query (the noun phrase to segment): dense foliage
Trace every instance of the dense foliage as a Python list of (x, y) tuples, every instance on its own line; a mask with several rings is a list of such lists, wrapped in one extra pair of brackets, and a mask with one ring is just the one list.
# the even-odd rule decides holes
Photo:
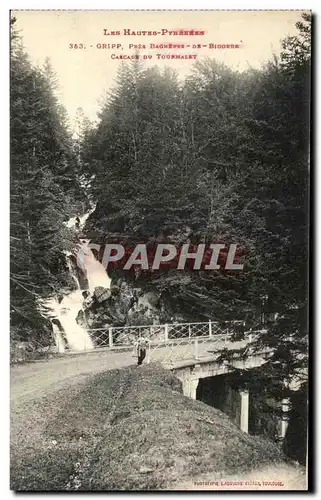
[(311, 18), (304, 14), (302, 21), (297, 23), (297, 35), (284, 40), (281, 54), (259, 70), (237, 72), (214, 60), (207, 59), (196, 63), (190, 75), (182, 81), (173, 70), (143, 66), (137, 59), (121, 66), (112, 91), (107, 95), (100, 111), (98, 125), (92, 126), (79, 107), (76, 118), (77, 135), (72, 139), (64, 110), (59, 104), (55, 91), (55, 77), (48, 60), (43, 68), (35, 68), (28, 59), (12, 20), (11, 75), (11, 316), (13, 337), (21, 338), (40, 337), (47, 326), (37, 307), (39, 299), (58, 292), (69, 283), (63, 251), (72, 243), (63, 223), (70, 215), (76, 215), (80, 201), (84, 212), (90, 199), (98, 203), (87, 223), (87, 233), (96, 243), (119, 242), (129, 245), (145, 242), (152, 247), (158, 242), (187, 243), (237, 243), (241, 249), (244, 271), (180, 271), (173, 269), (161, 272), (126, 272), (116, 268), (110, 272), (114, 284), (119, 276), (134, 285), (156, 294), (164, 312), (164, 322), (175, 316), (188, 320), (243, 320), (247, 329), (267, 327), (258, 337), (255, 348), (273, 348), (273, 355), (266, 365), (252, 374), (251, 391), (284, 399), (292, 392), (288, 380), (305, 379), (307, 374), (309, 177), (310, 56)]
[(129, 277), (157, 290), (179, 311), (196, 319), (207, 317), (223, 319), (255, 318), (264, 301), (265, 313), (272, 312), (283, 318), (290, 315), (301, 321), (300, 330), (304, 331), (307, 291), (309, 96), (310, 62), (309, 39), (310, 19), (306, 16), (298, 26), (298, 35), (284, 41), (281, 56), (270, 62), (261, 70), (238, 73), (212, 60), (197, 63), (191, 76), (180, 82), (176, 74), (169, 69), (145, 68), (136, 60), (121, 67), (112, 93), (108, 95), (100, 113), (98, 126), (87, 132), (81, 155), (84, 175), (91, 179), (92, 193), (98, 205), (88, 222), (93, 236), (101, 241), (146, 242), (163, 241), (200, 243), (205, 242), (236, 242), (244, 249), (244, 272), (196, 273), (177, 272), (135, 274)]
[(48, 60), (42, 69), (34, 67), (28, 59), (15, 26), (15, 20), (12, 18), (11, 27), (12, 32), (11, 55), (11, 99), (10, 103), (11, 155), (11, 231), (10, 235), (11, 255), (11, 270), (10, 274), (11, 290), (11, 333), (13, 339), (21, 339), (40, 338), (45, 333), (47, 324), (38, 307), (40, 299), (58, 291), (69, 282), (63, 250), (68, 249), (70, 236), (63, 223), (81, 196), (81, 188), (77, 182), (77, 163), (64, 109), (59, 105), (55, 92), (55, 77)]
[[(252, 390), (258, 394), (266, 392), (279, 398), (289, 396), (292, 387), (285, 382), (307, 378), (308, 245), (309, 201), (310, 41), (311, 18), (304, 14), (302, 21), (297, 23), (297, 35), (284, 39), (280, 57), (275, 57), (261, 69), (239, 73), (211, 59), (195, 64), (192, 74), (182, 82), (170, 69), (146, 68), (136, 61), (121, 67), (113, 92), (108, 95), (101, 111), (98, 126), (87, 133), (82, 152), (82, 163), (92, 180), (92, 192), (98, 206), (89, 220), (88, 228), (96, 241), (145, 242), (151, 245), (158, 241), (201, 243), (238, 243), (243, 250), (244, 271), (195, 272), (182, 271), (123, 273), (126, 278), (145, 288), (157, 291), (169, 311), (168, 318), (177, 315), (191, 321), (210, 319), (223, 321), (240, 319), (246, 321), (246, 329), (267, 327), (256, 340), (256, 349), (273, 348), (273, 355), (268, 364), (252, 376)], [(115, 277), (119, 271), (110, 270)]]

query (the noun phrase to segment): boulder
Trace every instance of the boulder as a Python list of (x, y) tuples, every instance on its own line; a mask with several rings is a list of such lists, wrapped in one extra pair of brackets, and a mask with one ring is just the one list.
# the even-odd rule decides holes
[[(129, 282), (121, 278), (111, 283), (111, 289), (107, 289), (99, 286), (95, 288), (92, 298), (92, 302), (87, 304), (87, 298), (83, 305), (85, 312), (85, 317), (88, 328), (105, 328), (107, 324), (113, 326), (136, 325), (151, 325), (159, 322), (160, 318), (160, 306), (158, 294), (152, 291), (144, 291), (133, 283)], [(76, 320), (83, 320), (80, 316)]]
[(80, 326), (85, 327), (86, 327), (86, 321), (85, 314), (83, 310), (79, 310), (78, 315), (77, 313), (76, 321)]
[(97, 303), (101, 303), (107, 300), (108, 300), (111, 295), (111, 293), (109, 289), (99, 286), (97, 287), (96, 287), (93, 294), (94, 298), (99, 302)]

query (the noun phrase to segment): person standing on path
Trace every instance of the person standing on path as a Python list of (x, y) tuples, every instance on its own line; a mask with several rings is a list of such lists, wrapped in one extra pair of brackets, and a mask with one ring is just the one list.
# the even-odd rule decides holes
[(146, 352), (150, 342), (147, 338), (143, 337), (141, 337), (138, 339), (137, 346), (137, 358), (138, 356), (137, 366), (140, 366), (143, 362), (146, 356)]

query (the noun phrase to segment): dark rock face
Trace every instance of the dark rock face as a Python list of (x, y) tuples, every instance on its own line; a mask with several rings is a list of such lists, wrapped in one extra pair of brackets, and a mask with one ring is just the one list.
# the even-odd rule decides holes
[(77, 317), (77, 322), (90, 329), (101, 328), (107, 328), (110, 326), (120, 326), (149, 325), (160, 322), (161, 313), (159, 297), (154, 292), (144, 292), (141, 288), (136, 288), (124, 280), (119, 280), (115, 283), (113, 283), (110, 290), (97, 286), (92, 297), (84, 303), (84, 311), (80, 311)]
[(76, 319), (77, 322), (80, 326), (85, 327), (86, 327), (86, 322), (85, 313), (81, 308), (78, 313)]
[(95, 288), (93, 295), (94, 299), (99, 303), (103, 303), (104, 302), (109, 298), (111, 294), (110, 290), (100, 286), (99, 286)]

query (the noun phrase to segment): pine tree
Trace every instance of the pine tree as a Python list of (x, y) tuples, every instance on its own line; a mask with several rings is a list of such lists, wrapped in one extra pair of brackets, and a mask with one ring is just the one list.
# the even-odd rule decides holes
[(104, 104), (98, 125), (87, 136), (83, 150), (89, 176), (96, 176), (91, 186), (98, 205), (89, 222), (89, 227), (101, 240), (117, 238), (120, 242), (143, 240), (148, 242), (159, 241), (165, 237), (176, 243), (223, 242), (227, 245), (237, 242), (242, 248), (245, 265), (243, 273), (194, 273), (171, 271), (156, 276), (142, 273), (134, 278), (168, 298), (178, 311), (195, 319), (210, 317), (221, 320), (246, 319), (249, 328), (260, 328), (264, 300), (264, 313), (278, 314), (283, 318), (306, 301), (306, 245), (302, 243), (302, 234), (307, 234), (307, 159), (305, 147), (308, 142), (307, 106), (308, 102), (308, 29), (301, 22), (299, 28), (304, 34), (304, 40), (295, 37), (285, 41), (280, 61), (276, 59), (261, 70), (253, 70), (240, 74), (215, 61), (207, 60), (195, 66), (193, 74), (181, 84), (170, 70), (161, 71), (157, 68), (146, 69), (137, 61), (121, 66), (113, 92)]
[(77, 184), (77, 162), (72, 150), (72, 142), (67, 127), (65, 117), (54, 93), (54, 77), (47, 60), (44, 70), (36, 68), (30, 63), (15, 29), (15, 21), (11, 20), (13, 33), (11, 52), (11, 246), (11, 313), (12, 333), (14, 337), (39, 339), (44, 334), (49, 334), (48, 323), (39, 312), (39, 300), (69, 284), (69, 280), (63, 253), (71, 245), (70, 236), (62, 222), (67, 219), (70, 208), (69, 203)]
[(303, 22), (297, 23), (298, 35), (285, 40), (280, 58), (270, 62), (258, 76), (250, 115), (246, 121), (249, 140), (242, 148), (242, 155), (248, 166), (244, 176), (239, 179), (238, 189), (242, 194), (237, 205), (239, 214), (235, 222), (243, 228), (244, 233), (255, 245), (255, 252), (245, 273), (250, 301), (260, 309), (265, 321), (251, 326), (263, 328), (252, 347), (258, 350), (268, 350), (271, 354), (266, 364), (252, 373), (250, 389), (253, 394), (268, 394), (273, 397), (273, 406), (265, 407), (260, 411), (283, 414), (278, 403), (285, 398), (295, 398), (298, 389), (307, 396), (308, 356), (308, 221), (309, 155), (310, 73), (310, 51), (309, 44), (311, 24), (308, 16), (304, 16)]

